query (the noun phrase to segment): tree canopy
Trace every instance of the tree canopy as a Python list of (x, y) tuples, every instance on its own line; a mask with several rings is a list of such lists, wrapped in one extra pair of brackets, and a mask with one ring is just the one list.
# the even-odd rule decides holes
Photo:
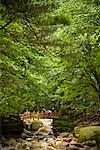
[(80, 109), (94, 110), (98, 110), (100, 105), (100, 1), (94, 0), (54, 0), (56, 1), (50, 0), (23, 0), (25, 1), (17, 0), (2, 0), (0, 4), (0, 41), (1, 63), (1, 89), (0, 114), (9, 114), (22, 112), (25, 108), (29, 108), (31, 110), (40, 110), (44, 107), (50, 109), (53, 107), (58, 110), (61, 104), (69, 102), (71, 107), (74, 107)]

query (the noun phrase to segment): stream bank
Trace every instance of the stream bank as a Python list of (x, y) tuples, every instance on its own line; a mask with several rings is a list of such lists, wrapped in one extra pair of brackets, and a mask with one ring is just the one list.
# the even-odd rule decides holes
[(41, 138), (39, 137), (27, 137), (26, 139), (20, 138), (15, 139), (13, 138), (7, 139), (3, 139), (3, 141), (2, 141), (0, 146), (1, 150), (100, 150), (97, 147), (96, 142), (95, 140), (91, 140), (80, 143), (76, 141), (78, 140), (73, 136), (73, 134), (66, 132), (62, 133), (57, 137), (57, 138), (49, 136), (44, 136), (46, 137), (41, 136)]
[[(59, 133), (59, 134), (56, 138), (53, 132), (52, 120), (50, 120), (44, 119), (46, 120), (41, 120), (40, 122), (42, 121), (42, 126), (39, 127), (36, 131), (32, 131), (24, 129), (24, 131), (20, 138), (16, 138), (12, 137), (8, 138), (9, 139), (3, 137), (0, 142), (0, 150), (100, 150), (97, 142), (97, 138), (95, 137), (98, 137), (98, 142), (100, 142), (100, 126), (92, 126), (92, 129), (90, 126), (87, 128), (81, 128), (75, 127), (73, 132), (65, 132)], [(86, 137), (83, 141), (79, 141), (80, 133), (82, 133), (83, 134), (82, 137)], [(84, 135), (84, 130), (86, 134), (87, 133), (91, 137), (87, 138), (87, 137), (87, 135)], [(94, 132), (89, 132), (92, 131)], [(37, 123), (37, 120), (36, 121)], [(82, 132), (83, 130), (83, 133)]]

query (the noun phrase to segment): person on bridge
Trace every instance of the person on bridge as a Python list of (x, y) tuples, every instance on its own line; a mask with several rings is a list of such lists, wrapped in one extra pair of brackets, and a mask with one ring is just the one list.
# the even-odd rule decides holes
[(47, 118), (50, 118), (52, 115), (52, 111), (51, 110), (47, 110)]

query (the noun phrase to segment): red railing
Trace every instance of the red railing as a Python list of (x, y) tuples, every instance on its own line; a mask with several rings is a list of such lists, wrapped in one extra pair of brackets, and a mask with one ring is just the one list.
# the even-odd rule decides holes
[(22, 120), (27, 119), (31, 118), (29, 119), (39, 118), (37, 119), (42, 118), (40, 119), (45, 118), (50, 118), (48, 119), (53, 118), (58, 116), (58, 112), (26, 112), (22, 114), (21, 113), (21, 118)]

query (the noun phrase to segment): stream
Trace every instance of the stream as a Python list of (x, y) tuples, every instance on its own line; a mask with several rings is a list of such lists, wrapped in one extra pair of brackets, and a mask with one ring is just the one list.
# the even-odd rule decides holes
[(52, 126), (52, 119), (41, 119), (41, 122), (44, 124), (38, 130), (30, 135), (29, 135), (28, 131), (25, 130), (24, 133), (24, 135), (22, 135), (22, 138), (13, 138), (7, 139), (3, 138), (0, 142), (0, 150), (98, 150), (96, 146), (96, 142), (94, 141), (87, 143), (78, 143), (77, 140), (72, 133), (64, 132), (59, 134), (59, 136), (55, 137), (53, 133)]

